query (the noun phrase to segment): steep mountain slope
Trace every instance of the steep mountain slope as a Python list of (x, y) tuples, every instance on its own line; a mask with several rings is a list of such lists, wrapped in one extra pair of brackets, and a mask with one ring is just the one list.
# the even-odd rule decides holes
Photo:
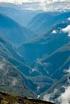
[(22, 7), (18, 5), (18, 6), (14, 4), (10, 3), (0, 3), (0, 14), (6, 15), (7, 16), (12, 19), (18, 23), (22, 26), (26, 26), (27, 25), (30, 20), (31, 22), (31, 19), (39, 12), (28, 11), (30, 10), (23, 10), (23, 7)]
[(40, 37), (47, 33), (54, 25), (59, 23), (59, 22), (64, 20), (65, 18), (70, 16), (70, 12), (61, 12), (57, 11), (59, 12), (46, 12), (40, 13), (34, 17), (28, 25), (28, 28), (33, 31)]
[[(34, 97), (36, 96), (31, 94), (33, 90), (33, 88), (34, 90), (36, 86), (34, 85), (36, 84), (32, 84), (34, 83), (27, 78), (29, 76), (29, 72), (30, 68), (24, 64), (23, 60), (15, 51), (11, 46), (11, 45), (1, 38), (0, 39), (0, 67), (1, 65), (0, 70), (1, 68), (0, 73), (0, 83), (1, 81), (0, 86), (0, 90), (2, 91), (6, 91), (4, 92), (8, 91), (8, 93), (21, 94), (24, 96), (30, 96), (28, 97), (32, 96)], [(15, 87), (12, 87), (10, 84), (8, 87), (8, 85), (4, 85), (8, 83), (9, 84), (7, 81), (10, 81), (11, 84), (13, 79), (13, 77), (11, 81), (10, 80), (9, 78), (14, 76), (13, 75), (15, 75), (15, 73), (19, 75), (22, 79), (22, 83), (18, 85), (20, 85), (19, 93), (18, 90), (19, 86), (15, 85)], [(29, 89), (27, 90), (24, 89), (22, 93), (22, 90), (23, 86), (26, 86), (23, 88), (25, 88)], [(5, 84), (1, 85), (2, 83), (3, 80)], [(18, 77), (19, 82), (21, 82), (19, 78)], [(28, 75), (26, 74), (28, 71)], [(17, 83), (15, 81), (13, 83)], [(4, 73), (5, 76), (3, 76)], [(6, 75), (7, 78), (5, 78)], [(9, 86), (11, 86), (10, 89)], [(12, 73), (12, 75), (10, 74)], [(8, 76), (9, 74), (9, 77)], [(28, 76), (25, 76), (26, 75)], [(22, 84), (24, 85), (21, 85)], [(6, 88), (7, 87), (7, 90)]]
[[(61, 21), (57, 23), (53, 26), (52, 27), (47, 34), (44, 35), (43, 38), (41, 38), (31, 42), (32, 43), (24, 44), (20, 47), (19, 47), (18, 51), (23, 57), (24, 55), (24, 60), (26, 64), (30, 65), (32, 68), (30, 72), (32, 76), (31, 78), (29, 77), (30, 81), (31, 79), (33, 83), (37, 85), (37, 90), (35, 92), (39, 95), (46, 91), (48, 91), (50, 87), (52, 87), (55, 83), (56, 82), (64, 76), (64, 69), (68, 68), (70, 64), (70, 43), (69, 28), (70, 22), (68, 18), (70, 17), (70, 14), (65, 12), (64, 17), (60, 16), (65, 19), (58, 20)], [(38, 73), (40, 74), (36, 76), (37, 73)], [(68, 14), (68, 16), (65, 15)]]
[[(59, 48), (62, 47), (62, 46), (70, 41), (70, 37), (69, 39), (68, 34), (62, 31), (63, 28), (70, 24), (70, 22), (68, 20), (68, 16), (66, 17), (65, 18), (63, 17), (61, 18), (64, 18), (63, 20), (61, 19), (61, 20), (57, 25), (57, 22), (54, 26), (53, 25), (51, 29), (49, 29), (48, 33), (44, 34), (44, 36), (38, 39), (26, 44), (24, 44), (18, 48), (18, 52), (23, 56), (25, 61), (28, 63), (32, 63), (37, 61), (37, 59), (39, 59), (40, 57), (40, 59), (50, 54)], [(69, 15), (69, 13), (65, 13), (64, 15), (67, 14)], [(56, 47), (55, 45), (56, 43)], [(63, 16), (63, 13), (62, 15)]]
[[(33, 97), (40, 98), (41, 94), (44, 94), (44, 92), (50, 93), (52, 90), (52, 88), (58, 88), (59, 84), (60, 84), (60, 88), (61, 87), (64, 81), (67, 83), (66, 77), (65, 80), (62, 80), (63, 77), (65, 77), (64, 70), (67, 68), (69, 68), (70, 62), (70, 18), (70, 12), (63, 12), (54, 13), (50, 14), (50, 12), (48, 13), (42, 13), (38, 15), (29, 23), (28, 28), (28, 29), (19, 25), (18, 23), (6, 16), (1, 14), (0, 17), (0, 61), (1, 65), (0, 66), (0, 75), (1, 77), (0, 81), (4, 86), (1, 87), (1, 90), (6, 91), (5, 87), (6, 88), (7, 86), (7, 91), (10, 92), (12, 88), (12, 91), (14, 92), (18, 92), (21, 96), (21, 92), (23, 96), (26, 96), (29, 94), (30, 97), (32, 94), (32, 93), (36, 95), (33, 95)], [(12, 82), (13, 84), (13, 86), (16, 82), (16, 79), (14, 82), (12, 78), (16, 76), (18, 76), (17, 80), (20, 81), (19, 82), (17, 86), (13, 87), (12, 86)], [(24, 90), (24, 85), (27, 89), (27, 92), (25, 88)], [(57, 81), (60, 79), (60, 82)], [(55, 85), (55, 83), (58, 84), (58, 85)], [(9, 87), (8, 85), (9, 83)]]
[(26, 78), (22, 77), (18, 70), (19, 69), (15, 69), (17, 68), (12, 64), (9, 62), (11, 61), (9, 61), (4, 57), (0, 54), (0, 90), (1, 92), (5, 92), (11, 94), (23, 96), (28, 96), (26, 95), (31, 96), (33, 96), (31, 92), (29, 90), (24, 83), (25, 79)]
[[(32, 38), (33, 32), (32, 32), (24, 27), (22, 27), (17, 23), (13, 20), (3, 15), (0, 15), (0, 36), (6, 40), (14, 46), (17, 46), (15, 47), (19, 46), (25, 42), (30, 41)], [(30, 40), (29, 38), (30, 36)]]

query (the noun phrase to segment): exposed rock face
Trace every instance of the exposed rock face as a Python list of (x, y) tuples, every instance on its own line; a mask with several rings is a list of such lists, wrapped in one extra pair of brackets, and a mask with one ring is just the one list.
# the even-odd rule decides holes
[(31, 99), (26, 98), (17, 96), (12, 96), (8, 94), (4, 93), (1, 93), (0, 91), (0, 104), (54, 104), (49, 102), (39, 100)]

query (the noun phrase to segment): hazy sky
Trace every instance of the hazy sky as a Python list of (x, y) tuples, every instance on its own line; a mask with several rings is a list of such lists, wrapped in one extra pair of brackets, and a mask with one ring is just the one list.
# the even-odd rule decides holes
[(38, 2), (42, 3), (46, 2), (50, 2), (63, 1), (70, 1), (70, 0), (0, 0), (0, 2), (10, 2), (15, 3), (15, 2), (19, 3), (26, 2)]
[(0, 0), (0, 2), (15, 2), (13, 3), (17, 2), (19, 3), (26, 2), (44, 2), (46, 0)]
[[(0, 2), (7, 2), (19, 4), (22, 4), (22, 1), (24, 3), (31, 2), (32, 4), (35, 3), (34, 5), (27, 5), (29, 6), (25, 9), (29, 8), (27, 9), (34, 10), (46, 10), (47, 4), (49, 3), (53, 4), (51, 3), (55, 2), (59, 1), (57, 2), (66, 1), (66, 2), (69, 1), (70, 3), (70, 0), (0, 0)], [(38, 2), (38, 3), (37, 4), (37, 2)], [(68, 2), (68, 4), (69, 4), (69, 3)]]

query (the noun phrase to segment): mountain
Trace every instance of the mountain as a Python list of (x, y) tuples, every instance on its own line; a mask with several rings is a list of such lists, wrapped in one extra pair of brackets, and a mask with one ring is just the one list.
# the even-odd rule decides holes
[[(32, 64), (36, 62), (38, 60), (36, 59), (41, 59), (46, 56), (47, 56), (59, 48), (62, 47), (62, 46), (70, 41), (70, 37), (69, 39), (68, 35), (65, 34), (68, 34), (61, 31), (62, 29), (63, 28), (68, 25), (70, 24), (70, 22), (66, 19), (68, 18), (70, 14), (69, 13), (64, 13), (64, 16), (62, 13), (61, 17), (62, 17), (60, 22), (56, 22), (56, 24), (55, 25), (51, 27), (51, 29), (48, 28), (48, 29), (49, 31), (40, 38), (39, 39), (35, 39), (35, 40), (29, 43), (21, 45), (17, 50), (21, 55), (22, 57), (23, 55), (24, 59), (26, 62), (31, 64), (32, 62)], [(59, 14), (58, 17), (60, 17)], [(46, 26), (48, 27), (48, 25)], [(56, 47), (55, 45), (56, 43)], [(67, 15), (68, 14), (68, 17)], [(56, 33), (53, 33), (54, 32)]]
[(45, 12), (37, 14), (30, 22), (28, 25), (28, 28), (33, 31), (37, 34), (37, 37), (35, 38), (39, 37), (39, 38), (43, 37), (43, 35), (48, 33), (48, 30), (49, 32), (52, 28), (53, 27), (61, 21), (62, 21), (68, 17), (70, 16), (70, 12), (63, 12), (57, 11), (59, 12), (55, 11), (57, 12)]
[[(18, 93), (21, 94), (24, 96), (28, 96), (31, 97), (29, 96), (33, 97), (31, 96), (35, 97), (36, 96), (33, 91), (34, 88), (34, 90), (36, 89), (36, 85), (35, 84), (34, 85), (32, 81), (27, 78), (28, 77), (30, 76), (29, 72), (30, 68), (26, 65), (25, 65), (23, 60), (14, 50), (11, 46), (11, 45), (8, 44), (10, 43), (6, 43), (6, 41), (1, 38), (0, 39), (0, 67), (1, 65), (0, 72), (0, 89), (1, 91), (5, 91), (11, 93), (17, 94), (18, 96)], [(15, 74), (18, 78), (17, 73), (22, 79), (22, 83), (20, 84), (19, 85), (21, 86), (18, 86), (12, 87), (10, 84), (8, 88), (8, 85), (4, 85), (7, 84), (12, 83), (12, 82), (14, 76)], [(24, 90), (23, 89), (23, 86), (25, 86), (24, 88), (28, 89), (29, 90)], [(20, 80), (18, 81), (21, 82), (20, 79), (20, 78), (18, 79), (14, 79), (16, 80)], [(15, 81), (13, 83), (17, 83)], [(18, 92), (18, 88), (19, 88), (19, 92)], [(21, 90), (23, 90), (24, 91), (22, 92)], [(28, 76), (27, 74), (28, 71)], [(11, 81), (10, 79), (11, 77)], [(2, 82), (3, 80), (4, 82)], [(3, 83), (3, 85), (1, 84)], [(22, 84), (24, 85), (20, 85)], [(9, 81), (11, 82), (8, 82)], [(21, 88), (22, 86), (22, 89)]]
[[(43, 100), (47, 100), (46, 98), (48, 95), (49, 97), (48, 101), (49, 100), (50, 101), (52, 101), (56, 104), (57, 103), (58, 104), (62, 104), (60, 103), (64, 101), (62, 99), (64, 99), (66, 92), (66, 91), (70, 86), (69, 80), (70, 76), (70, 73), (68, 71), (70, 70), (68, 66), (70, 65), (70, 56), (69, 58), (65, 63), (65, 65), (63, 65), (62, 71), (60, 67), (60, 69), (56, 71), (56, 75), (57, 75), (59, 79), (48, 89), (49, 90), (42, 94), (44, 95), (40, 96), (46, 99)], [(69, 100), (70, 99), (66, 98), (65, 102), (69, 102)], [(70, 92), (67, 92), (68, 95)], [(60, 76), (61, 76), (61, 77), (60, 78)], [(63, 98), (62, 97), (63, 95)]]
[[(26, 97), (18, 96), (14, 96), (7, 93), (4, 93), (0, 92), (0, 94), (1, 102), (7, 102), (11, 104), (13, 103), (13, 104), (17, 103), (20, 104), (18, 103), (27, 104), (54, 104), (51, 102), (45, 101), (33, 99), (29, 99)], [(6, 103), (4, 103), (4, 104), (5, 104)]]
[[(42, 61), (42, 62), (37, 64), (36, 67), (37, 65), (37, 70), (40, 72), (41, 76), (36, 77), (38, 78), (33, 79), (33, 82), (37, 83), (39, 88), (38, 90), (38, 94), (43, 94), (41, 93), (46, 92), (47, 93), (49, 89), (50, 92), (50, 87), (51, 89), (53, 85), (59, 81), (59, 79), (63, 79), (62, 78), (65, 74), (64, 75), (64, 70), (69, 68), (70, 62), (70, 56), (69, 58), (70, 54), (70, 51), (67, 47), (69, 46), (70, 49), (70, 45), (66, 44), (68, 45), (64, 46), (64, 48), (59, 49), (60, 50), (50, 55), (43, 60)], [(64, 52), (63, 50), (64, 49)], [(55, 88), (56, 90), (56, 87)]]
[[(24, 27), (20, 26), (18, 23), (6, 16), (1, 14), (0, 17), (0, 36), (10, 43), (15, 47), (19, 46), (24, 43), (31, 40), (33, 36), (34, 33)], [(30, 40), (29, 38), (30, 36)]]
[(17, 68), (16, 70), (16, 68), (13, 64), (0, 54), (0, 90), (1, 92), (5, 92), (11, 94), (23, 96), (26, 96), (26, 94), (29, 96), (33, 96), (32, 92), (29, 91), (29, 90), (23, 82), (24, 82), (25, 78), (21, 76), (21, 75), (18, 70)]
[[(62, 13), (62, 15), (58, 15), (58, 19), (60, 16), (62, 17), (60, 21), (60, 18), (58, 23), (57, 21), (56, 24), (53, 26), (52, 27), (47, 33), (43, 35), (43, 39), (42, 37), (38, 39), (23, 45), (16, 50), (21, 54), (21, 56), (25, 57), (24, 58), (24, 62), (28, 65), (31, 66), (31, 73), (32, 77), (29, 77), (30, 80), (37, 85), (37, 90), (34, 92), (36, 92), (38, 96), (39, 95), (43, 94), (45, 92), (47, 93), (50, 88), (54, 85), (55, 85), (55, 81), (56, 82), (64, 76), (64, 70), (68, 68), (70, 64), (70, 44), (69, 29), (65, 32), (64, 30), (66, 30), (68, 26), (69, 28), (70, 23), (69, 19), (68, 19), (70, 15), (67, 11), (67, 13), (65, 12), (66, 13)], [(39, 76), (38, 74), (36, 73), (39, 73)], [(37, 74), (37, 77), (36, 75)]]
[[(39, 37), (41, 37), (41, 35), (45, 34), (47, 32), (47, 28), (50, 28), (48, 27), (48, 24), (52, 24), (51, 21), (53, 21), (53, 18), (56, 16), (55, 13), (51, 13), (51, 14), (50, 13), (46, 13), (46, 12), (40, 13), (36, 15), (34, 18), (32, 18), (32, 20), (29, 22), (28, 27), (31, 30), (37, 33), (36, 33)], [(51, 17), (51, 20), (50, 19), (49, 17)], [(50, 22), (50, 23), (49, 23)]]
[(19, 6), (21, 5), (17, 5), (10, 3), (0, 3), (0, 14), (2, 14), (6, 16), (7, 16), (15, 21), (22, 26), (27, 26), (28, 22), (31, 21), (32, 18), (37, 14), (39, 13), (37, 12), (35, 12), (31, 10), (32, 11), (28, 10), (24, 10), (23, 7)]
[[(66, 74), (64, 72), (66, 68), (68, 70), (70, 63), (70, 18), (70, 13), (69, 11), (67, 11), (62, 12), (52, 12), (54, 13), (49, 12), (45, 13), (47, 12), (40, 13), (33, 18), (32, 19), (27, 25), (27, 27), (22, 26), (17, 22), (13, 19), (8, 16), (7, 16), (4, 14), (0, 14), (0, 90), (3, 91), (7, 92), (11, 94), (14, 94), (22, 96), (27, 96), (33, 98), (31, 97), (38, 99), (40, 98), (41, 99), (45, 93), (47, 94), (53, 92), (53, 93), (54, 95), (53, 89), (55, 90), (55, 89), (59, 90), (55, 93), (57, 94), (59, 91), (59, 95), (63, 90), (63, 88), (61, 91), (62, 86), (68, 83), (66, 79), (67, 79), (68, 75), (64, 75)], [(13, 14), (11, 14), (11, 16), (12, 18)], [(4, 8), (2, 7), (1, 7), (2, 9)], [(7, 12), (6, 10), (5, 14)], [(56, 95), (52, 96), (54, 97)], [(16, 86), (15, 84), (16, 82)]]
[[(32, 41), (24, 44), (20, 47), (17, 50), (19, 54), (18, 55), (16, 51), (15, 53), (14, 48), (13, 51), (11, 45), (9, 45), (9, 43), (6, 39), (1, 36), (2, 38), (0, 39), (1, 45), (1, 49), (0, 54), (10, 62), (18, 69), (19, 73), (20, 73), (26, 77), (24, 81), (24, 85), (26, 85), (29, 90), (37, 94), (37, 95), (41, 94), (50, 88), (51, 84), (52, 86), (57, 79), (58, 81), (58, 77), (53, 77), (57, 74), (55, 73), (53, 74), (55, 75), (50, 75), (52, 74), (54, 69), (56, 70), (54, 71), (57, 72), (57, 68), (58, 70), (61, 64), (61, 67), (65, 60), (66, 61), (69, 56), (69, 51), (65, 48), (66, 51), (61, 52), (57, 50), (60, 48), (66, 45), (67, 44), (67, 46), (66, 46), (67, 48), (70, 40), (69, 36), (68, 38), (68, 33), (66, 33), (62, 31), (61, 30), (67, 26), (68, 24), (69, 26), (69, 21), (68, 21), (66, 16), (65, 22), (61, 21), (53, 27), (52, 28), (48, 33), (49, 34), (45, 34), (44, 37), (38, 40), (34, 40), (34, 42)], [(2, 23), (1, 27), (4, 27), (2, 26), (6, 24), (7, 23), (3, 24)], [(53, 30), (56, 30), (56, 33), (53, 32)], [(58, 63), (54, 60), (57, 60), (58, 59)], [(67, 67), (69, 64), (66, 63)], [(18, 56), (20, 54), (22, 57)], [(59, 59), (59, 57), (60, 57), (62, 58)], [(64, 49), (63, 47), (62, 50)], [(56, 43), (56, 47), (55, 45)], [(23, 61), (22, 60), (23, 57)], [(61, 77), (60, 75), (59, 77)], [(10, 28), (10, 25), (9, 26)], [(56, 50), (58, 51), (55, 51)]]

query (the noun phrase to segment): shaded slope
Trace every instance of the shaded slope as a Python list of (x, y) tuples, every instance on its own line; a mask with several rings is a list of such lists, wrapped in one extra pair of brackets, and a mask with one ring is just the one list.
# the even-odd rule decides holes
[(59, 22), (64, 20), (65, 19), (70, 16), (70, 12), (46, 12), (48, 13), (43, 12), (45, 13), (40, 13), (34, 17), (30, 23), (29, 22), (28, 28), (33, 31), (37, 34), (38, 34), (39, 38), (40, 37), (47, 33), (54, 25), (59, 23)]
[[(69, 42), (70, 40), (69, 36), (68, 38), (68, 33), (65, 33), (61, 31), (63, 28), (70, 24), (70, 23), (67, 19), (67, 16), (65, 19), (60, 21), (59, 23), (54, 25), (54, 27), (53, 25), (50, 31), (49, 29), (49, 32), (45, 34), (44, 35), (40, 40), (40, 38), (29, 43), (21, 45), (18, 49), (18, 51), (23, 57), (24, 55), (24, 60), (29, 63), (31, 62), (32, 63), (36, 61), (40, 58), (40, 59), (45, 57), (53, 52), (64, 45), (65, 44)], [(52, 32), (55, 31), (55, 33)], [(55, 45), (56, 43), (56, 47)]]
[[(32, 35), (33, 33), (25, 28), (26, 27), (22, 27), (17, 23), (11, 19), (3, 15), (0, 15), (0, 36), (9, 42), (13, 45), (15, 46), (19, 46), (23, 43), (29, 41), (29, 36), (32, 37)], [(32, 38), (30, 38), (30, 39), (31, 39)]]
[(23, 6), (22, 8), (21, 6), (10, 3), (0, 3), (0, 14), (2, 14), (6, 16), (7, 16), (12, 19), (18, 23), (23, 26), (26, 26), (27, 25), (30, 20), (31, 22), (31, 19), (38, 13), (36, 12), (35, 12), (27, 10), (23, 10)]

